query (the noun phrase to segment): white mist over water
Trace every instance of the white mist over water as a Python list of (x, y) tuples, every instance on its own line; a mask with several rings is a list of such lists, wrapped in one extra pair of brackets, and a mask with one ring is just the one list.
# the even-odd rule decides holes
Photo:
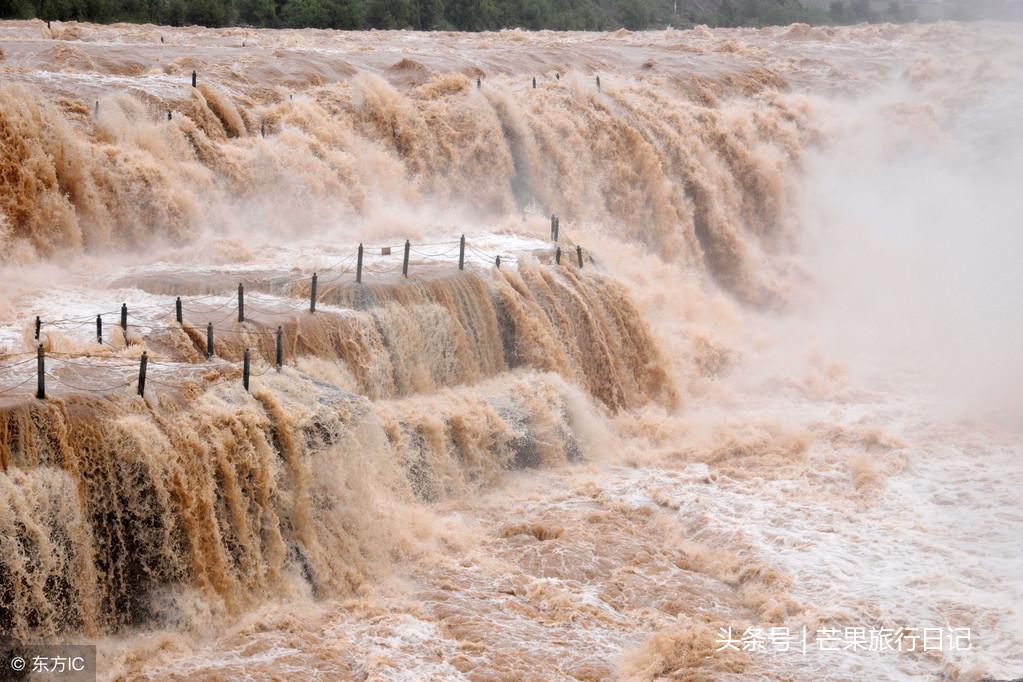
[(1023, 86), (1018, 53), (1005, 53), (1004, 60), (989, 67), (1001, 71), (996, 77), (915, 84), (906, 73), (865, 97), (824, 103), (821, 119), (828, 143), (808, 158), (804, 177), (805, 261), (815, 286), (806, 289), (806, 308), (796, 306), (830, 350), (842, 352), (858, 370), (883, 373), (937, 395), (957, 414), (982, 415), (1008, 419), (1018, 429), (1023, 399), (1023, 363), (1019, 351), (1023, 338), (1023, 271), (1020, 267), (1023, 237), (1019, 229), (1023, 205), (1017, 182), (1023, 172)]
[[(199, 404), (216, 419), (174, 448), (145, 414), (104, 415), (95, 428), (137, 448), (111, 452), (159, 473), (167, 461), (209, 496), (167, 511), (195, 521), (198, 551), (158, 545), (178, 571), (153, 597), (158, 620), (97, 632), (105, 676), (117, 679), (625, 679), (964, 680), (1017, 677), (1023, 668), (1019, 399), (1020, 284), (1021, 46), (1017, 27), (996, 24), (594, 34), (429, 35), (59, 26), (54, 41), (35, 24), (4, 25), (7, 75), (41, 92), (0, 112), (33, 145), (34, 177), (17, 153), (6, 156), (21, 193), (6, 195), (12, 221), (2, 259), (28, 281), (1, 310), (4, 344), (29, 347), (27, 309), (59, 318), (86, 304), (172, 305), (171, 280), (329, 266), (357, 241), (449, 240), (468, 230), (473, 244), (523, 256), (500, 274), (476, 258), (479, 286), (447, 303), (458, 312), (523, 300), (516, 337), (489, 334), (471, 372), (443, 351), (458, 334), (435, 301), (396, 298), (380, 310), (344, 316), (355, 331), (347, 336), (299, 325), (309, 351), (281, 376), (261, 379), (258, 404), (238, 390), (211, 391)], [(971, 627), (971, 652), (742, 654), (715, 652), (719, 627)], [(324, 404), (363, 415), (341, 446), (308, 453), (318, 468), (278, 464), (258, 435), (268, 422), (318, 434)], [(564, 234), (584, 244), (602, 286), (552, 276), (542, 239), (550, 211), (562, 213)], [(282, 499), (264, 507), (287, 521), (247, 523), (239, 503), (266, 491), (213, 486), (208, 462), (258, 473)], [(4, 490), (3, 521), (42, 516), (20, 493), (59, 474), (26, 465)], [(254, 557), (232, 571), (233, 520), (192, 511), (230, 497)], [(303, 562), (283, 560), (256, 529), (300, 534)], [(39, 256), (82, 262), (46, 297), (32, 292), (54, 276)], [(509, 451), (527, 433), (541, 470), (508, 471)], [(157, 263), (129, 264), (120, 252), (152, 239)], [(174, 86), (197, 64), (212, 85), (197, 94)], [(127, 79), (134, 93), (101, 93), (100, 121), (88, 121), (92, 96)], [(529, 360), (514, 367), (491, 361), (499, 348)], [(220, 543), (199, 532), (224, 532), (225, 573), (214, 561)], [(280, 293), (252, 295), (255, 307), (292, 300)], [(330, 404), (328, 385), (363, 397)], [(533, 93), (522, 72), (547, 74)], [(422, 368), (391, 361), (394, 355), (421, 358)], [(345, 306), (344, 296), (322, 304), (331, 315)], [(664, 357), (649, 352), (641, 320)], [(679, 394), (657, 387), (663, 369)], [(212, 588), (179, 566), (194, 563)], [(138, 406), (116, 395), (108, 410)], [(382, 328), (398, 338), (369, 343)]]
[[(807, 281), (783, 314), (762, 320), (768, 351), (752, 359), (756, 380), (772, 386), (772, 372), (799, 373), (807, 364), (812, 368), (796, 402), (757, 404), (753, 412), (759, 419), (774, 411), (783, 423), (811, 419), (862, 430), (866, 453), (838, 439), (830, 453), (811, 445), (811, 458), (823, 466), (843, 460), (863, 498), (853, 514), (838, 503), (805, 507), (805, 495), (768, 486), (749, 496), (767, 505), (756, 513), (766, 522), (748, 530), (758, 548), (799, 578), (792, 594), (826, 606), (819, 612), (867, 624), (898, 622), (972, 628), (974, 652), (950, 656), (942, 674), (950, 679), (1016, 678), (1023, 667), (1023, 542), (1018, 538), (1023, 509), (1017, 492), (1023, 481), (1023, 454), (1020, 449), (1023, 407), (1023, 287), (1020, 178), (1023, 173), (1023, 83), (1018, 46), (975, 61), (915, 64), (895, 69), (890, 79), (862, 94), (814, 99), (824, 143), (805, 157), (801, 207), (804, 229), (800, 261)], [(899, 661), (880, 659), (865, 665), (882, 679), (928, 679)], [(855, 679), (865, 671), (854, 657), (835, 656), (841, 679)], [(812, 558), (778, 548), (778, 536), (813, 547)]]

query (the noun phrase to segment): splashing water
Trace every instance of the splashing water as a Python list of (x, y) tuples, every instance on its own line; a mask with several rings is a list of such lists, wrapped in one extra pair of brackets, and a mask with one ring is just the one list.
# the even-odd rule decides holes
[[(1017, 26), (991, 23), (595, 34), (276, 31), (4, 22), (0, 27), (0, 268), (5, 282), (0, 318), (0, 631), (12, 640), (98, 643), (101, 679), (860, 679), (979, 680), (1023, 675), (1023, 563), (1019, 408), (1023, 406), (1017, 180), (1023, 170), (1023, 43)], [(880, 628), (970, 628), (970, 647), (919, 650), (722, 650), (721, 632)], [(36, 314), (50, 370), (47, 401), (33, 401)], [(133, 389), (142, 350), (152, 362), (144, 400)], [(247, 348), (256, 360), (250, 392), (241, 387), (239, 363)], [(548, 239), (550, 214), (561, 217), (561, 263)], [(354, 246), (366, 244), (364, 283), (354, 283)], [(234, 287), (248, 291), (246, 320), (236, 321)], [(414, 246), (408, 280), (399, 276), (403, 240)], [(316, 314), (307, 313), (312, 272), (321, 274)], [(285, 368), (273, 372), (276, 328), (284, 340)], [(216, 326), (216, 356), (206, 360), (206, 322)], [(465, 272), (457, 269), (459, 235), (470, 245)], [(106, 337), (97, 344), (92, 319), (104, 310)], [(114, 322), (122, 301), (132, 313), (127, 331)], [(173, 321), (176, 297), (184, 300), (184, 324)]]

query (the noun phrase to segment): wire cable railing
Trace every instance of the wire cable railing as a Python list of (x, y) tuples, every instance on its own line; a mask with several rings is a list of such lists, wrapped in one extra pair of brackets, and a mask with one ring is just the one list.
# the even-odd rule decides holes
[[(239, 285), (237, 301), (225, 294), (206, 294), (187, 298), (190, 316), (207, 315), (206, 325), (186, 323), (182, 298), (177, 296), (173, 313), (163, 304), (134, 307), (129, 311), (125, 302), (119, 309), (92, 316), (68, 317), (45, 321), (45, 329), (72, 330), (95, 325), (96, 335), (95, 344), (105, 351), (122, 352), (129, 344), (129, 330), (148, 335), (191, 329), (196, 336), (206, 331), (206, 352), (207, 363), (215, 360), (218, 367), (235, 369), (239, 363), (225, 361), (215, 355), (215, 336), (248, 339), (252, 337), (275, 337), (275, 360), (257, 373), (251, 373), (250, 348), (244, 348), (242, 379), (247, 391), (250, 377), (261, 377), (273, 370), (280, 371), (283, 361), (282, 325), (275, 330), (261, 328), (244, 317), (247, 310), (266, 316), (314, 312), (323, 292), (317, 285), (333, 286), (354, 273), (354, 284), (361, 284), (363, 273), (375, 275), (399, 272), (407, 279), (412, 253), (419, 261), (451, 263), (456, 253), (458, 270), (465, 270), (467, 255), (480, 262), (499, 268), (502, 263), (518, 263), (520, 258), (507, 254), (489, 252), (467, 242), (464, 235), (459, 240), (413, 244), (360, 246), (325, 270), (267, 281), (271, 290), (284, 288), (298, 281), (309, 280), (309, 304), (297, 304), (292, 297), (264, 298), (261, 293), (253, 297), (258, 303), (244, 300), (244, 284)], [(138, 360), (94, 352), (91, 347), (75, 353), (47, 350), (43, 342), (44, 322), (38, 315), (35, 319), (36, 351), (0, 353), (0, 396), (8, 396), (37, 378), (36, 398), (45, 399), (45, 379), (73, 390), (92, 393), (108, 393), (136, 385), (139, 395), (144, 395), (148, 367), (177, 368), (204, 366), (196, 363), (150, 361), (146, 349)], [(92, 370), (139, 370), (138, 378), (100, 386), (91, 386), (56, 374), (46, 367), (48, 361), (57, 369), (64, 367)], [(114, 325), (124, 338), (125, 346), (116, 345), (103, 338), (103, 316), (119, 316), (119, 324)], [(8, 385), (5, 379), (12, 377), (17, 369), (34, 362), (38, 365), (37, 372)], [(165, 387), (180, 387), (182, 383), (151, 377), (151, 383)], [(401, 264), (380, 263), (379, 258), (402, 254)], [(557, 216), (552, 216), (552, 239), (557, 240)], [(233, 378), (228, 376), (204, 385), (208, 388)], [(579, 268), (583, 266), (582, 249), (577, 246)], [(212, 319), (207, 316), (226, 310), (228, 314)], [(145, 314), (161, 310), (167, 311), (155, 318)], [(224, 325), (231, 318), (237, 318), (238, 326)], [(441, 251), (427, 251), (431, 248), (448, 247)], [(196, 306), (213, 302), (213, 307)], [(328, 279), (318, 279), (323, 273)]]

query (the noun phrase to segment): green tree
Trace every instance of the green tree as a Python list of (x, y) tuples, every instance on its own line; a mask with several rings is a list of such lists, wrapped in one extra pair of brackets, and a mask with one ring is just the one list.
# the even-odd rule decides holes
[(254, 26), (261, 27), (268, 27), (275, 26), (277, 22), (276, 6), (273, 0), (239, 0), (238, 7), (238, 19), (243, 23)]
[(365, 6), (362, 0), (288, 0), (283, 6), (281, 17), (285, 25), (293, 27), (338, 28), (350, 29), (363, 27), (365, 19)]
[(619, 10), (621, 14), (622, 25), (631, 30), (638, 30), (646, 28), (649, 24), (653, 15), (653, 4), (651, 0), (620, 0), (619, 5)]
[(497, 13), (497, 6), (494, 0), (448, 0), (445, 11), (445, 18), (454, 26), (463, 30), (478, 31), (496, 27), (500, 24), (496, 21)]
[(214, 27), (222, 26), (227, 22), (228, 18), (227, 8), (222, 0), (190, 0), (186, 1), (185, 23)]
[(325, 28), (331, 26), (331, 14), (329, 6), (325, 0), (288, 0), (283, 7), (282, 19), (288, 27), (304, 27)]
[(444, 0), (414, 0), (415, 8), (415, 24), (416, 28), (426, 30), (440, 28), (444, 22)]
[(368, 26), (372, 28), (393, 29), (410, 27), (415, 27), (418, 23), (415, 18), (417, 7), (411, 0), (370, 0), (365, 19)]
[(166, 24), (172, 26), (180, 26), (185, 24), (187, 12), (187, 4), (186, 0), (169, 0), (165, 8), (161, 21)]
[[(700, 23), (721, 26), (786, 24), (797, 21), (812, 23), (844, 23), (885, 20), (906, 21), (917, 18), (912, 7), (899, 0), (837, 0), (826, 8), (808, 8), (802, 0), (0, 0), (0, 17), (97, 21), (142, 21), (175, 25), (190, 23), (212, 26), (243, 24), (264, 27), (283, 26), (348, 29), (377, 28), (456, 29), (473, 31), (509, 27), (533, 29), (603, 30), (624, 27), (635, 30), (664, 25), (685, 26)], [(960, 4), (958, 18), (972, 19), (984, 16), (1023, 17), (1023, 0), (975, 0), (971, 5)]]

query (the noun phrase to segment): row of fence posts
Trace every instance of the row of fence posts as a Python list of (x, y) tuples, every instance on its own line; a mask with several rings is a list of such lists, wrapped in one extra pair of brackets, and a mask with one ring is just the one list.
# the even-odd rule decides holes
[[(36, 397), (41, 400), (46, 399), (45, 374), (45, 352), (43, 344), (39, 343), (37, 347), (37, 390)], [(148, 351), (143, 351), (140, 360), (137, 388), (138, 396), (144, 396), (148, 364)], [(277, 372), (281, 371), (283, 364), (283, 327), (279, 325), (276, 331), (275, 340), (275, 368)], [(246, 391), (249, 391), (250, 373), (250, 350), (246, 348), (243, 354), (243, 385)], [(214, 340), (212, 323), (208, 323), (207, 330), (207, 359), (212, 359), (214, 355)], [(97, 325), (99, 334), (100, 319), (98, 316)]]
[[(583, 256), (581, 247), (577, 245), (576, 250), (578, 265), (579, 269), (583, 268)], [(556, 264), (560, 265), (561, 261), (562, 253), (560, 246), (556, 247), (555, 256), (555, 260)]]
[[(35, 316), (35, 339), (37, 343), (37, 399), (45, 399), (45, 354), (43, 345), (40, 341), (42, 325), (41, 316)], [(279, 373), (283, 365), (283, 328), (279, 325), (276, 330), (275, 347), (275, 368)], [(148, 358), (148, 354), (145, 350), (141, 355), (137, 387), (138, 395), (144, 396)], [(214, 358), (215, 352), (213, 322), (208, 322), (206, 333), (206, 354), (208, 360)], [(250, 350), (246, 348), (243, 355), (243, 383), (245, 390), (249, 391), (250, 367)], [(316, 313), (318, 278), (317, 273), (312, 273), (309, 313)], [(245, 323), (244, 283), (238, 283), (238, 323)], [(364, 247), (360, 243), (357, 253), (356, 282), (361, 284), (362, 276)], [(407, 279), (411, 246), (410, 241), (405, 240), (402, 273)], [(459, 270), (464, 270), (466, 241), (464, 233), (459, 240)], [(128, 326), (128, 309), (126, 303), (122, 303), (120, 311), (120, 326), (126, 333)], [(178, 324), (183, 324), (183, 312), (181, 296), (177, 296), (175, 302), (175, 319)], [(103, 344), (103, 326), (102, 315), (96, 315), (96, 337), (99, 344)], [(551, 234), (554, 241), (558, 240), (559, 218), (555, 215), (551, 215)], [(577, 245), (576, 250), (579, 268), (583, 267), (582, 247)], [(558, 245), (555, 251), (555, 262), (560, 265), (562, 252)], [(495, 257), (495, 265), (500, 269), (500, 254)]]
[[(197, 72), (193, 70), (191, 76), (191, 88), (197, 88)], [(94, 120), (98, 119), (99, 115), (100, 104), (98, 100), (94, 103)], [(260, 132), (262, 137), (266, 137), (265, 121), (261, 122)], [(599, 74), (595, 78), (597, 91), (601, 91), (601, 87)], [(532, 88), (537, 89), (537, 80), (535, 76), (532, 79)], [(167, 120), (172, 121), (172, 110), (167, 110)], [(481, 78), (477, 78), (477, 87), (479, 90), (482, 86)], [(560, 81), (560, 73), (556, 73), (556, 79)], [(293, 99), (293, 95), (290, 97)]]
[[(196, 88), (197, 86), (197, 74), (196, 70), (193, 70), (191, 76), (191, 87)], [(596, 88), (601, 91), (601, 84), (599, 75), (595, 75), (595, 80)], [(537, 80), (534, 75), (532, 78), (532, 88), (537, 89)], [(480, 77), (477, 77), (476, 84), (479, 90), (482, 86), (482, 81)], [(555, 76), (556, 80), (560, 81), (560, 72), (555, 71)], [(47, 27), (50, 28), (50, 22), (47, 20)], [(163, 42), (163, 38), (161, 35), (161, 42)], [(98, 101), (97, 103), (97, 114), (98, 112)], [(243, 41), (243, 48), (245, 44)]]
[[(361, 242), (357, 248), (356, 269), (356, 283), (362, 284), (362, 278), (365, 247)], [(411, 245), (410, 240), (405, 240), (402, 267), (402, 274), (406, 279), (408, 275)], [(310, 293), (310, 312), (315, 312), (317, 296), (317, 274), (313, 272)], [(459, 270), (464, 270), (466, 241), (464, 233), (459, 239), (459, 257), (458, 266)], [(495, 266), (500, 267), (500, 255), (496, 255)], [(388, 252), (391, 247), (386, 247)], [(238, 291), (241, 292), (241, 284)]]
[[(103, 341), (103, 331), (102, 316), (97, 314), (96, 323), (96, 329), (97, 343), (102, 345)], [(35, 323), (35, 332), (34, 337), (37, 344), (40, 340), (42, 324), (41, 316), (36, 316)], [(127, 305), (122, 303), (120, 324), (123, 330), (127, 330)], [(178, 322), (181, 322), (180, 303), (180, 296), (178, 299)]]
[[(552, 213), (550, 221), (551, 226), (550, 230), (551, 234), (551, 240), (557, 243), (559, 239), (560, 223), (560, 218), (556, 215)], [(576, 248), (577, 262), (580, 269), (584, 267), (583, 255), (581, 246), (577, 244)], [(555, 261), (559, 266), (561, 263), (562, 250), (560, 246), (556, 246), (555, 253)]]

